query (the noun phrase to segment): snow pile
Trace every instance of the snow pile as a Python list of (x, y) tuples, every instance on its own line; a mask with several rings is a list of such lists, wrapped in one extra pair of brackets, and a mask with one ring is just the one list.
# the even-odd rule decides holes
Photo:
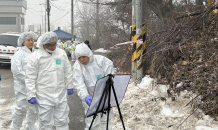
[(108, 53), (112, 51), (108, 50), (104, 50), (104, 48), (100, 48), (94, 51), (95, 52)]
[[(181, 92), (180, 96), (176, 97), (176, 101), (171, 101), (171, 97), (169, 99), (166, 91), (168, 86), (164, 85), (157, 85), (154, 79), (150, 78), (149, 76), (145, 76), (140, 84), (139, 83), (136, 87), (133, 83), (129, 85), (124, 98), (120, 105), (121, 111), (123, 117), (126, 130), (218, 130), (218, 122), (214, 120), (208, 116), (203, 114), (199, 109), (193, 113), (193, 109), (190, 105), (186, 106), (186, 104), (195, 96), (190, 92), (186, 92), (188, 91)], [(120, 120), (119, 115), (117, 108), (113, 108), (114, 113), (113, 124), (113, 130), (123, 130), (122, 124)]]

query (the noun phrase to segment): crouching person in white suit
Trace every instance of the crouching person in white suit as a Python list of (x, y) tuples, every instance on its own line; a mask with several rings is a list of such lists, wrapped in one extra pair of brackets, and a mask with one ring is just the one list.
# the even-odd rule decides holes
[(69, 125), (68, 127), (69, 120), (68, 116), (69, 112), (69, 108), (67, 102), (67, 95), (73, 95), (72, 76), (71, 65), (64, 50), (56, 47), (58, 38), (54, 32), (47, 32), (40, 37), (37, 43), (39, 47), (38, 50), (31, 54), (30, 59), (27, 65), (26, 74), (26, 79), (25, 79), (27, 90), (27, 98), (30, 103), (38, 103), (39, 130), (52, 130), (53, 126), (55, 126), (56, 130), (69, 130)]
[[(87, 45), (83, 43), (80, 44), (76, 46), (75, 55), (77, 60), (76, 61), (73, 67), (73, 82), (74, 86), (77, 90), (79, 96), (82, 101), (83, 106), (86, 113), (91, 102), (96, 82), (98, 79), (108, 75), (108, 74), (112, 74), (114, 73), (114, 69), (113, 62), (107, 58), (103, 56), (99, 55), (94, 55)], [(91, 130), (105, 130), (107, 125), (107, 114), (103, 114), (103, 115), (102, 119), (100, 113), (95, 119)], [(85, 119), (86, 126), (85, 130), (88, 130), (91, 124), (93, 118), (92, 116)], [(111, 120), (114, 111), (110, 111), (110, 119)], [(111, 130), (111, 122), (110, 120), (109, 122), (109, 130)]]

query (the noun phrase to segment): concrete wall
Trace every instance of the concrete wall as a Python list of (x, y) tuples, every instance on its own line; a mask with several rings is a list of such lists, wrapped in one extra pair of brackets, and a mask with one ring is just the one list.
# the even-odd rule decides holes
[(25, 17), (27, 5), (27, 1), (15, 0), (0, 0), (0, 17), (16, 17), (16, 24), (0, 24), (0, 33), (12, 32), (16, 32), (20, 33), (24, 32), (24, 28), (26, 26), (21, 24), (21, 18), (24, 18), (24, 23), (25, 25)]
[(22, 7), (18, 7), (8, 6), (0, 6), (0, 13), (21, 13), (26, 14), (26, 9)]
[(0, 13), (0, 17), (16, 17), (16, 24), (0, 24), (0, 33), (13, 32), (18, 32), (20, 33), (24, 31), (24, 25), (21, 25), (21, 17), (24, 18), (24, 15), (22, 14), (10, 13), (6, 14)]

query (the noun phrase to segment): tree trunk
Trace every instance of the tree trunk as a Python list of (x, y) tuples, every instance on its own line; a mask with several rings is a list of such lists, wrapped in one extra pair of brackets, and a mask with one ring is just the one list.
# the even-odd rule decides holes
[(99, 40), (99, 32), (100, 34), (99, 30), (100, 32), (99, 25), (99, 0), (97, 0), (96, 9), (96, 43), (94, 43), (98, 46), (96, 47), (100, 47)]

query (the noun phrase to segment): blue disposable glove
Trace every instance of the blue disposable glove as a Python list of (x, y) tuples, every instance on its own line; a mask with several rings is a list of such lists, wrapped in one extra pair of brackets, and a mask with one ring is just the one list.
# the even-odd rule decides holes
[(86, 96), (85, 100), (88, 106), (90, 106), (91, 102), (92, 102), (92, 98), (88, 95), (89, 96)]
[(29, 100), (28, 101), (29, 103), (34, 104), (38, 101), (35, 99), (37, 98), (33, 97)]
[(74, 89), (68, 89), (68, 95), (72, 95), (74, 91), (72, 90)]

